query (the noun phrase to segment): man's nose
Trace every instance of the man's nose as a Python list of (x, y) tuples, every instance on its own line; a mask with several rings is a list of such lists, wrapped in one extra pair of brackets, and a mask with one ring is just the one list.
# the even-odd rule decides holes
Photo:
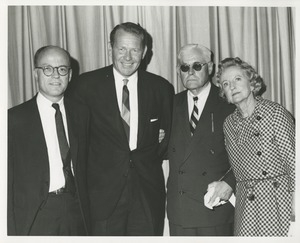
[(195, 71), (194, 70), (192, 65), (190, 66), (189, 67), (188, 73), (190, 74), (194, 74)]
[(132, 58), (131, 52), (130, 51), (126, 51), (125, 56), (126, 60), (131, 60)]
[(59, 78), (60, 76), (60, 74), (58, 72), (58, 67), (54, 67), (53, 70), (53, 72), (51, 76), (54, 78)]

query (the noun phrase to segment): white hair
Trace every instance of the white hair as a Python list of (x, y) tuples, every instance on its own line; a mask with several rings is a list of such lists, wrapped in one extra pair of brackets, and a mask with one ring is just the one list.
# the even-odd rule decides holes
[(188, 44), (183, 46), (180, 48), (177, 58), (178, 56), (178, 61), (179, 63), (182, 59), (182, 54), (185, 52), (190, 51), (194, 49), (196, 51), (200, 51), (201, 53), (207, 60), (212, 62), (212, 51), (206, 47), (198, 44)]

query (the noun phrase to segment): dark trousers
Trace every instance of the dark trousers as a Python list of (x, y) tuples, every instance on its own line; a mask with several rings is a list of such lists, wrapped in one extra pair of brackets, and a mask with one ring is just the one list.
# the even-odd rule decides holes
[(92, 229), (93, 235), (106, 236), (149, 236), (154, 235), (153, 225), (151, 218), (150, 210), (145, 199), (140, 191), (139, 186), (138, 177), (134, 168), (132, 168), (128, 176), (126, 185), (119, 200), (115, 209), (112, 214), (108, 219), (99, 221), (93, 221), (92, 223), (93, 231)]
[(86, 235), (84, 223), (79, 204), (78, 198), (74, 195), (70, 193), (63, 193), (58, 195), (54, 194), (49, 194), (46, 202), (41, 208), (38, 213), (29, 233), (29, 235), (59, 236), (77, 236)]
[(211, 227), (200, 227), (186, 228), (179, 225), (171, 224), (173, 223), (169, 222), (170, 230), (170, 235), (173, 236), (233, 236), (233, 223)]

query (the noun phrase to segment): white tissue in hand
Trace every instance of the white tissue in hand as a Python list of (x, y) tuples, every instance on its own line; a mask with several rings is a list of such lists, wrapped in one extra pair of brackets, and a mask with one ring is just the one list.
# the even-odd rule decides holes
[(209, 187), (207, 192), (204, 197), (204, 204), (207, 208), (212, 209), (214, 209), (212, 208), (220, 205), (226, 203), (225, 201), (220, 201), (220, 198), (218, 197), (216, 197), (215, 201), (213, 203), (209, 203), (210, 200), (214, 193), (215, 189), (215, 187)]

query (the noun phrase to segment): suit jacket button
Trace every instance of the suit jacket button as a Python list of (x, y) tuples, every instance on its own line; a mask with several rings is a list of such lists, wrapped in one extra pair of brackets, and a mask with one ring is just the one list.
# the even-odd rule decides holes
[(130, 168), (134, 168), (134, 164), (131, 159), (129, 163), (130, 164)]
[(262, 154), (261, 150), (260, 152), (259, 150), (256, 154), (259, 156), (263, 155)]
[(213, 156), (215, 153), (215, 151), (211, 149), (210, 152)]
[(280, 184), (278, 181), (275, 181), (274, 180), (273, 185), (275, 189), (279, 188)]
[(261, 134), (257, 131), (253, 133), (255, 134), (254, 135), (257, 137)]
[(255, 197), (254, 194), (251, 194), (248, 196), (247, 197), (250, 201), (254, 201)]
[(268, 173), (266, 171), (262, 171), (262, 173), (265, 177)]
[(262, 119), (261, 116), (258, 115), (256, 118), (258, 121)]
[(180, 192), (179, 190), (179, 194), (182, 195), (185, 193), (185, 192), (181, 190)]
[(171, 151), (176, 152), (176, 149), (174, 148), (171, 149), (173, 150)]
[(207, 172), (206, 171), (201, 174), (204, 176), (206, 176)]

